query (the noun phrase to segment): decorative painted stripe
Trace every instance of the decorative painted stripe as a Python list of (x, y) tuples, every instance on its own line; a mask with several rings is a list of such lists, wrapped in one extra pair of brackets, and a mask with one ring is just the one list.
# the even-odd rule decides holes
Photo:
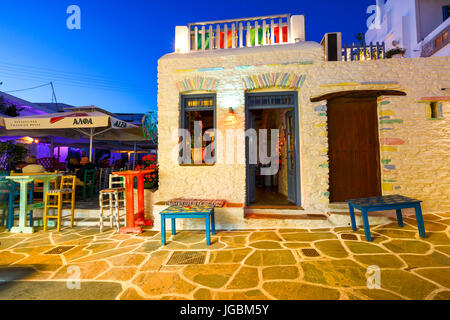
[(380, 111), (379, 114), (381, 116), (394, 116), (395, 114), (395, 112), (391, 110), (387, 110), (383, 111)]
[(249, 69), (254, 67), (255, 66), (251, 66), (245, 65), (247, 66), (237, 66), (233, 68), (236, 70), (244, 70)]
[(393, 160), (389, 159), (382, 159), (381, 162), (386, 165), (387, 164), (388, 164)]
[(329, 168), (329, 164), (327, 163), (323, 163), (322, 165), (321, 163), (319, 167), (324, 168)]
[(207, 72), (216, 71), (220, 71), (224, 69), (222, 67), (218, 67), (216, 68), (210, 68), (198, 69), (198, 72)]
[(322, 113), (324, 112), (317, 114), (320, 116), (326, 117), (327, 115), (327, 113)]
[(297, 75), (290, 73), (266, 73), (258, 75), (246, 76), (243, 79), (244, 86), (246, 90), (251, 90), (264, 88), (275, 87), (291, 89), (296, 89), (302, 86), (304, 80), (306, 76), (304, 75)]
[(385, 169), (388, 170), (396, 170), (396, 166), (394, 165), (385, 165)]
[(315, 109), (313, 109), (317, 112), (322, 111), (327, 111), (327, 105), (323, 105), (315, 107)]
[(340, 83), (328, 83), (320, 84), (321, 87), (325, 87), (338, 86), (356, 86), (361, 84), (358, 82), (342, 82)]
[(395, 85), (400, 83), (397, 81), (371, 81), (369, 82), (361, 82), (361, 85)]
[(323, 196), (328, 197), (330, 196), (330, 192), (326, 192), (322, 193)]
[(450, 101), (450, 96), (438, 96), (434, 97), (424, 97), (420, 99), (420, 102), (433, 102), (446, 101)]
[(218, 83), (216, 79), (197, 76), (196, 76), (192, 78), (186, 78), (176, 83), (176, 86), (179, 92), (187, 92), (196, 90), (215, 91), (216, 91)]
[(383, 182), (388, 183), (394, 183), (398, 181), (394, 180), (390, 180), (384, 179)]
[(327, 123), (321, 123), (323, 124), (319, 124), (315, 125), (315, 127), (320, 128), (327, 127)]
[(393, 191), (393, 187), (392, 183), (383, 183), (382, 186), (383, 191)]
[(309, 60), (305, 60), (307, 61), (289, 62), (285, 63), (269, 64), (258, 64), (250, 66), (248, 65), (238, 66), (226, 68), (220, 67), (192, 69), (180, 69), (172, 71), (175, 73), (194, 72), (204, 72), (219, 71), (227, 69), (231, 69), (242, 70), (258, 67), (275, 67), (279, 66), (300, 65), (309, 65), (313, 64), (313, 61)]
[(393, 151), (391, 152), (394, 152), (398, 150), (396, 147), (386, 146), (382, 146), (381, 149), (381, 151), (389, 152)]
[(328, 136), (328, 131), (323, 131), (325, 132), (322, 132), (318, 135), (321, 136)]
[(177, 69), (179, 70), (175, 70), (174, 73), (183, 73), (194, 72), (197, 70), (195, 69)]
[(397, 138), (384, 138), (380, 139), (382, 145), (393, 146), (397, 145), (401, 145), (405, 144), (405, 141), (401, 139)]
[(382, 120), (391, 119), (391, 117), (389, 116), (382, 116), (378, 119)]
[(380, 131), (385, 131), (394, 130), (394, 128), (381, 128)]
[(381, 120), (380, 123), (381, 125), (386, 124), (393, 124), (397, 123), (402, 124), (403, 122), (403, 120), (399, 119), (390, 119), (388, 120)]
[(381, 101), (380, 104), (382, 106), (387, 105), (391, 103), (390, 101)]

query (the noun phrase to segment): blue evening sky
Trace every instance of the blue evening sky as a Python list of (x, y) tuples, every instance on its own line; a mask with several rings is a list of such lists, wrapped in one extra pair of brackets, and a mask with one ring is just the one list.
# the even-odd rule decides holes
[[(306, 15), (306, 36), (308, 41), (320, 42), (325, 32), (343, 32), (343, 43), (355, 42), (355, 33), (366, 31), (367, 9), (369, 5), (375, 4), (375, 0), (303, 0), (265, 1), (230, 0), (224, 1), (198, 0), (194, 1), (166, 0), (109, 0), (2, 0), (0, 15), (0, 82), (0, 91), (9, 91), (37, 86), (53, 81), (58, 101), (78, 106), (93, 105), (115, 112), (143, 112), (157, 109), (157, 62), (160, 57), (174, 50), (175, 25), (186, 25), (191, 22), (250, 17), (283, 13), (302, 14)], [(51, 88), (47, 86), (33, 90), (11, 93), (21, 98), (34, 102), (51, 102)], [(67, 6), (77, 4), (81, 9), (81, 30), (69, 30), (66, 26)]]

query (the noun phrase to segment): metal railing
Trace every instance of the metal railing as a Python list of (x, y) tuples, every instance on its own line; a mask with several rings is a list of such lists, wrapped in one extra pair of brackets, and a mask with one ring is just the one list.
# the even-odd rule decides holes
[(190, 51), (213, 50), (235, 48), (252, 47), (292, 43), (291, 34), (291, 14), (284, 14), (282, 15), (277, 15), (238, 19), (211, 21), (189, 24), (188, 27), (190, 38)]
[(342, 61), (346, 61), (373, 60), (386, 59), (385, 43), (384, 42), (380, 44), (378, 41), (375, 45), (371, 42), (370, 44), (351, 44), (350, 46), (344, 45), (342, 48)]

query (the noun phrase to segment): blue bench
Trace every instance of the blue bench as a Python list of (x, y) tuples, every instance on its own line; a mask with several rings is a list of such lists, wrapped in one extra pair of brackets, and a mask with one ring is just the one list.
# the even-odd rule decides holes
[(354, 210), (357, 209), (361, 211), (364, 226), (365, 236), (367, 241), (372, 241), (368, 217), (367, 213), (375, 211), (396, 210), (397, 219), (399, 227), (403, 227), (402, 209), (414, 208), (420, 237), (425, 238), (426, 236), (421, 207), (421, 203), (422, 201), (399, 195), (388, 195), (390, 196), (375, 197), (347, 200), (349, 207), (352, 229), (357, 232), (357, 229)]
[(160, 213), (161, 219), (161, 243), (164, 247), (166, 243), (165, 226), (165, 219), (171, 219), (172, 231), (172, 235), (176, 235), (176, 219), (183, 218), (197, 218), (205, 219), (206, 231), (206, 242), (208, 246), (211, 244), (210, 234), (215, 234), (215, 224), (214, 209), (214, 205), (195, 205), (187, 206), (177, 205), (175, 206), (171, 206), (165, 210)]

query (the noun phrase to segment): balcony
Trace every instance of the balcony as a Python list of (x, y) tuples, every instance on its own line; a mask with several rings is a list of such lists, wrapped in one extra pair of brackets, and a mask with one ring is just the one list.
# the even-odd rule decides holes
[(305, 41), (305, 31), (304, 16), (287, 14), (277, 15), (238, 19), (212, 21), (192, 23), (187, 26), (180, 26), (176, 27), (176, 31), (175, 52), (180, 53), (215, 50), (222, 50), (234, 48), (254, 47), (274, 45), (280, 45), (294, 43), (300, 41)]
[(358, 44), (344, 45), (342, 49), (342, 60), (346, 61), (373, 60), (386, 59), (386, 55), (385, 44), (384, 42), (380, 44), (378, 41), (375, 45), (371, 42), (370, 44), (361, 44), (363, 45)]

